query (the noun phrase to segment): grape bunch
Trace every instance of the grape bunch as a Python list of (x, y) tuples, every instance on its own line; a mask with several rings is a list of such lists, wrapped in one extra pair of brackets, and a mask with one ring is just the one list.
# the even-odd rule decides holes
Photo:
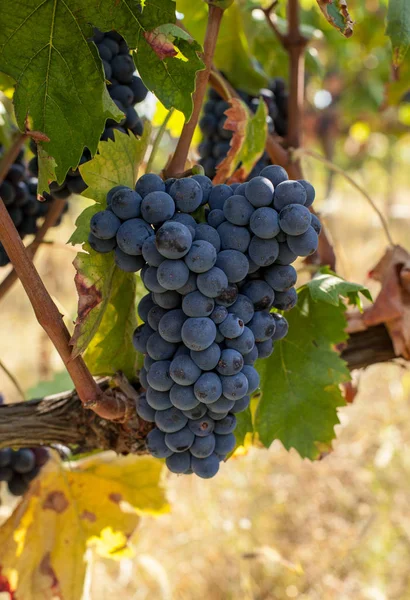
[(6, 482), (10, 493), (16, 496), (20, 496), (24, 494), (28, 488), (30, 483), (38, 474), (41, 468), (48, 460), (49, 454), (46, 448), (38, 447), (40, 448), (24, 448), (16, 450), (10, 448), (0, 449), (0, 482)]
[[(225, 111), (230, 108), (230, 104), (224, 100), (215, 90), (210, 89), (208, 99), (204, 106), (204, 113), (199, 123), (203, 138), (198, 147), (200, 158), (199, 162), (203, 167), (206, 175), (212, 179), (216, 173), (216, 167), (226, 156), (229, 150), (233, 132), (224, 128), (226, 118)], [(281, 136), (285, 136), (287, 129), (287, 94), (283, 80), (277, 77), (272, 83), (269, 88), (260, 90), (260, 94), (268, 109), (268, 129), (270, 133), (276, 132)], [(239, 96), (255, 113), (261, 100), (259, 96), (253, 96), (243, 91), (239, 91)], [(252, 178), (270, 163), (267, 153), (265, 152), (255, 166), (249, 177)]]
[[(143, 123), (134, 107), (146, 98), (148, 91), (140, 78), (134, 74), (135, 68), (128, 45), (120, 34), (114, 31), (104, 33), (96, 29), (92, 39), (97, 46), (98, 52), (102, 61), (105, 75), (108, 82), (107, 87), (110, 96), (119, 109), (124, 113), (123, 119), (118, 123), (111, 119), (107, 120), (101, 139), (105, 141), (109, 139), (114, 140), (114, 129), (126, 133), (130, 131), (135, 135), (141, 136), (143, 131)], [(65, 180), (61, 185), (54, 181), (50, 185), (50, 191), (53, 196), (63, 199), (72, 194), (80, 194), (88, 187), (81, 176), (79, 169), (69, 171)], [(31, 148), (35, 155), (29, 163), (30, 172), (37, 176), (38, 172), (37, 145), (32, 143)], [(80, 166), (91, 159), (91, 153), (86, 148), (80, 160)]]
[(308, 210), (315, 197), (314, 188), (306, 180), (292, 181), (282, 167), (270, 165), (246, 184), (215, 185), (204, 175), (163, 181), (159, 176), (151, 173), (143, 175), (136, 183), (135, 190), (122, 186), (115, 187), (107, 194), (107, 209), (97, 213), (91, 218), (89, 242), (94, 251), (105, 253), (113, 252), (118, 267), (129, 272), (140, 271), (142, 281), (149, 292), (140, 302), (138, 312), (143, 324), (136, 329), (133, 338), (134, 347), (145, 356), (139, 379), (146, 392), (140, 396), (137, 411), (141, 418), (156, 425), (147, 437), (147, 448), (154, 457), (165, 458), (169, 469), (175, 473), (193, 473), (207, 479), (217, 473), (220, 463), (235, 447), (236, 414), (246, 409), (259, 383), (259, 376), (254, 366), (255, 360), (270, 357), (275, 342), (287, 335), (288, 323), (278, 311), (290, 310), (296, 303), (296, 271), (292, 265), (298, 256), (307, 256), (317, 249), (320, 221)]
[[(0, 195), (19, 234), (22, 239), (27, 235), (32, 234), (37, 234), (39, 219), (45, 217), (53, 200), (50, 195), (45, 194), (43, 203), (37, 200), (37, 179), (33, 177), (28, 176), (24, 159), (24, 151), (22, 150), (19, 154), (15, 162), (11, 166), (3, 181), (0, 186)], [(5, 266), (10, 262), (4, 247), (0, 243), (0, 266)], [(2, 149), (0, 146), (0, 156)]]

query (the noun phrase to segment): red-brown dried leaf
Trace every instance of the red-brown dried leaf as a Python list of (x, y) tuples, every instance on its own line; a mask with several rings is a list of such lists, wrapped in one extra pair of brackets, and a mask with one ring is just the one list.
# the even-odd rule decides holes
[[(232, 98), (228, 101), (232, 106), (224, 112), (227, 118), (224, 124), (224, 129), (232, 131), (233, 135), (231, 139), (229, 152), (222, 162), (215, 168), (217, 172), (213, 180), (214, 184), (224, 183), (228, 178), (231, 171), (232, 164), (237, 162), (237, 156), (245, 140), (248, 120), (248, 112), (243, 102), (237, 98)], [(235, 173), (235, 181), (245, 181), (239, 177), (247, 175)]]
[(144, 32), (144, 37), (161, 61), (169, 57), (175, 57), (178, 53), (173, 43), (169, 39), (167, 35), (155, 28), (152, 32)]

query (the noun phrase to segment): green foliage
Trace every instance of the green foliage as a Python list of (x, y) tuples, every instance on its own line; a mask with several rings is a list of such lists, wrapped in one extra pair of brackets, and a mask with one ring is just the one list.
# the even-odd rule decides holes
[(29, 399), (36, 399), (66, 391), (70, 389), (74, 389), (74, 385), (67, 371), (63, 369), (63, 371), (56, 372), (50, 380), (39, 381), (36, 385), (32, 387), (27, 391), (26, 396)]
[(368, 289), (361, 285), (343, 280), (329, 269), (325, 267), (320, 270), (322, 271), (309, 282), (308, 286), (311, 297), (314, 301), (325, 302), (334, 306), (338, 307), (340, 304), (341, 297), (346, 298), (349, 304), (355, 306), (361, 310), (362, 306), (360, 293), (371, 302), (372, 297)]
[(410, 6), (407, 0), (389, 0), (387, 15), (387, 20), (386, 35), (390, 36), (393, 50), (393, 58), (395, 66), (399, 66), (402, 62), (410, 44)]

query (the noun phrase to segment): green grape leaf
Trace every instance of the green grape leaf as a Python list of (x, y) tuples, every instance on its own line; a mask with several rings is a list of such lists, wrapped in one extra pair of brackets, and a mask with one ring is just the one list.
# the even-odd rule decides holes
[(347, 38), (349, 38), (353, 33), (353, 27), (354, 23), (349, 13), (346, 0), (317, 0), (318, 5), (326, 19), (330, 24)]
[(326, 302), (335, 306), (339, 306), (342, 297), (347, 299), (349, 304), (355, 306), (360, 310), (362, 310), (361, 294), (371, 302), (372, 298), (371, 294), (368, 289), (360, 284), (349, 282), (338, 276), (326, 267), (321, 269), (321, 273), (315, 276), (307, 285), (313, 300), (318, 301)]
[(83, 17), (91, 19), (92, 23), (104, 31), (115, 29), (124, 37), (130, 47), (136, 49), (135, 58), (136, 66), (145, 84), (160, 100), (168, 108), (174, 107), (183, 112), (188, 121), (193, 109), (192, 94), (195, 88), (196, 71), (205, 68), (198, 54), (202, 47), (185, 31), (175, 24), (175, 2), (171, 0), (162, 0), (158, 2), (151, 0), (145, 0), (142, 12), (140, 0), (102, 0), (98, 3), (89, 1), (89, 5), (84, 9), (83, 4), (84, 0), (70, 0)]
[(261, 386), (262, 396), (257, 409), (254, 428), (262, 443), (267, 447), (276, 439), (280, 440), (286, 449), (295, 448), (301, 456), (314, 460), (324, 448), (330, 449), (334, 434), (334, 427), (338, 423), (337, 408), (345, 403), (339, 388), (340, 384), (349, 380), (350, 375), (345, 363), (332, 347), (347, 339), (346, 330), (345, 306), (341, 303), (337, 306), (322, 300), (316, 301), (311, 296), (309, 285), (300, 289), (298, 304), (286, 317), (289, 323), (289, 334), (282, 340), (275, 343), (275, 350), (269, 359), (257, 361), (257, 367), (261, 377)]
[[(268, 86), (268, 78), (261, 66), (252, 55), (247, 36), (244, 27), (250, 16), (247, 12), (242, 10), (240, 3), (236, 2), (224, 12), (217, 43), (214, 59), (215, 66), (224, 72), (233, 86), (238, 89), (242, 89), (258, 95), (260, 88)], [(190, 0), (176, 0), (177, 10), (184, 15), (182, 22), (187, 29), (196, 40), (203, 42), (205, 34), (207, 18), (207, 7), (205, 2), (194, 2)]]
[[(267, 133), (267, 108), (265, 102), (260, 101), (257, 110), (255, 114), (251, 113), (243, 101), (237, 98), (230, 99), (231, 108), (224, 112), (228, 116), (223, 127), (234, 132), (230, 142), (230, 148), (226, 157), (216, 166), (216, 175), (213, 181), (215, 183), (223, 183), (232, 176), (234, 181), (245, 181), (247, 177), (254, 165), (262, 155), (264, 151)], [(239, 168), (236, 166), (241, 163)]]
[[(43, 132), (51, 141), (40, 143), (45, 152), (55, 160), (54, 177), (61, 183), (70, 167), (77, 167), (85, 145), (94, 153), (107, 118), (120, 119), (122, 114), (110, 98), (106, 88), (102, 66), (95, 45), (86, 40), (92, 35), (92, 28), (84, 22), (81, 26), (68, 1), (54, 0), (29, 0), (16, 6), (15, 0), (3, 0), (0, 15), (0, 69), (16, 81), (14, 104), (17, 122), (21, 130), (25, 130), (25, 122), (28, 117), (32, 129)], [(49, 189), (43, 177), (40, 193)]]
[(92, 215), (106, 206), (106, 195), (111, 188), (120, 184), (134, 187), (138, 172), (138, 167), (145, 154), (149, 138), (150, 128), (146, 122), (142, 139), (115, 131), (115, 141), (100, 142), (98, 156), (80, 167), (81, 173), (85, 181), (89, 186), (84, 195), (93, 198), (96, 203), (84, 211), (77, 220), (77, 228), (70, 241), (74, 243), (84, 243), (84, 251), (79, 253), (74, 263), (77, 272), (75, 279), (79, 297), (77, 321), (71, 343), (73, 347), (73, 357), (85, 352), (84, 357), (89, 368), (94, 375), (110, 375), (121, 369), (131, 379), (135, 374), (136, 353), (132, 345), (132, 333), (136, 326), (135, 302), (136, 288), (136, 274), (122, 272), (115, 266), (113, 253), (101, 254), (94, 251), (86, 242), (89, 230), (89, 223)]
[(397, 67), (401, 64), (406, 54), (410, 44), (410, 6), (407, 0), (389, 0), (387, 14), (387, 21), (386, 34), (391, 40), (393, 52), (393, 64)]

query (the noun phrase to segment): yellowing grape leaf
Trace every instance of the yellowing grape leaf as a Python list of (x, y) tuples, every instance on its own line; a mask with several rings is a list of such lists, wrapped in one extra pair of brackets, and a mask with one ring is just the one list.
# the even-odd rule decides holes
[(168, 507), (161, 481), (162, 463), (152, 457), (131, 455), (120, 457), (108, 452), (70, 464), (62, 464), (57, 457), (50, 461), (7, 521), (0, 527), (0, 591), (8, 591), (12, 600), (81, 600), (86, 568), (84, 556), (88, 546), (95, 546), (100, 554), (115, 558), (126, 555), (130, 552), (128, 540), (140, 522), (140, 514), (158, 515), (167, 511)]

